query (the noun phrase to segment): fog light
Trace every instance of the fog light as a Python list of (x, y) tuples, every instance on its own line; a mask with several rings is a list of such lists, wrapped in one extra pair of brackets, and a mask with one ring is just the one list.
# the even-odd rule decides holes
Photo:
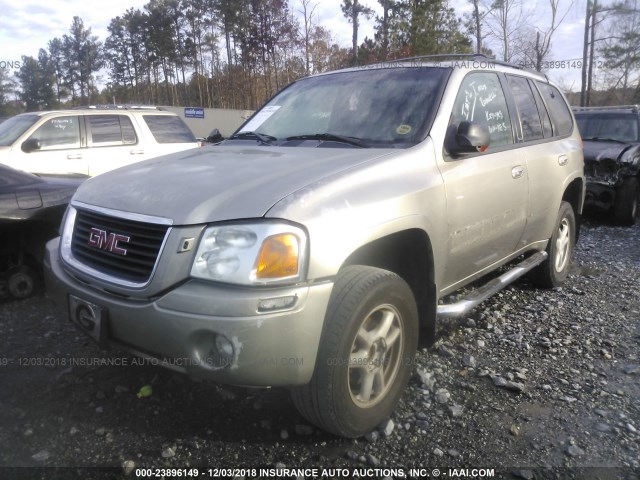
[(261, 312), (265, 312), (277, 310), (281, 310), (290, 308), (294, 306), (297, 300), (297, 295), (290, 295), (292, 296), (287, 296), (264, 299), (259, 299), (258, 310)]
[(215, 340), (215, 345), (218, 352), (221, 357), (229, 359), (233, 357), (233, 346), (230, 340), (225, 337), (225, 336), (218, 334)]

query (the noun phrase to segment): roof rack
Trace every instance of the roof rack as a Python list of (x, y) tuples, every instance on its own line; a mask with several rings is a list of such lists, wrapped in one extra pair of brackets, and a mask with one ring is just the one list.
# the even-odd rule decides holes
[(604, 106), (590, 106), (586, 107), (574, 106), (571, 107), (572, 111), (577, 112), (584, 111), (621, 110), (630, 110), (634, 113), (638, 113), (640, 110), (640, 105), (626, 105)]
[(450, 59), (474, 59), (495, 60), (490, 58), (483, 54), (475, 53), (461, 53), (457, 54), (437, 54), (416, 56), (396, 59), (387, 61), (390, 63), (399, 63), (408, 61), (421, 60), (427, 60)]
[(74, 107), (74, 110), (84, 110), (89, 109), (94, 110), (163, 110), (163, 108), (151, 105), (144, 105), (122, 104), (100, 104), (98, 105), (94, 105), (82, 106)]
[(460, 54), (437, 54), (411, 57), (392, 60), (387, 61), (387, 63), (398, 63), (410, 61), (429, 61), (458, 60), (483, 61), (490, 62), (497, 65), (505, 66), (537, 74), (541, 77), (548, 78), (544, 73), (524, 67), (524, 66), (500, 60), (478, 53), (462, 53)]

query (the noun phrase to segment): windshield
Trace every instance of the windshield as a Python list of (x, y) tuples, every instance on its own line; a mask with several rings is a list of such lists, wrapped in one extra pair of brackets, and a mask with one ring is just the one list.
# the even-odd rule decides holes
[(639, 133), (638, 116), (633, 114), (613, 114), (595, 113), (585, 114), (581, 113), (576, 115), (576, 119), (581, 136), (584, 140), (593, 139), (613, 140), (624, 142), (639, 142)]
[(38, 115), (19, 115), (6, 120), (0, 124), (0, 146), (10, 146), (31, 126), (38, 121), (39, 117)]
[(375, 68), (335, 73), (302, 79), (294, 83), (274, 97), (241, 128), (235, 138), (257, 138), (246, 133), (257, 133), (262, 143), (291, 146), (292, 141), (296, 146), (303, 140), (314, 140), (340, 143), (358, 147), (406, 147), (421, 141), (427, 134), (436, 107), (439, 100), (444, 79), (448, 76), (449, 70), (442, 68), (398, 67), (392, 68)]

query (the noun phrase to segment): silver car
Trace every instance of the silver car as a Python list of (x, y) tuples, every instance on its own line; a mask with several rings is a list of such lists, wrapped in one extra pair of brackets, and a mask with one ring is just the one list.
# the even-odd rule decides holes
[[(559, 286), (567, 277), (583, 203), (585, 183), (581, 140), (563, 94), (542, 75), (481, 57), (455, 57), (447, 61), (422, 58), (327, 73), (298, 80), (276, 95), (231, 137), (220, 144), (139, 163), (90, 179), (77, 191), (66, 214), (61, 237), (47, 244), (47, 286), (69, 319), (102, 346), (120, 348), (198, 378), (239, 385), (288, 387), (301, 414), (315, 425), (341, 436), (358, 437), (375, 427), (391, 414), (409, 379), (419, 338), (434, 339), (437, 316), (459, 316), (528, 271), (541, 287)], [(502, 271), (454, 303), (443, 303), (442, 298), (502, 267)]]

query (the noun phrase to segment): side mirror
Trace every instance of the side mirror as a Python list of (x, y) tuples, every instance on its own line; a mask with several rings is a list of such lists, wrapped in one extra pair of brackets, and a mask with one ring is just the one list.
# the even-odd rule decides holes
[(41, 149), (42, 146), (40, 140), (36, 138), (31, 138), (23, 142), (21, 146), (21, 150), (26, 153), (29, 153), (33, 151)]
[(490, 134), (487, 126), (479, 123), (467, 121), (462, 121), (455, 130), (455, 127), (448, 132), (447, 150), (454, 155), (461, 155), (467, 153), (474, 153), (483, 152), (487, 150), (490, 144)]
[(216, 143), (221, 141), (224, 139), (222, 135), (218, 129), (216, 127), (209, 135), (205, 140), (209, 143)]

